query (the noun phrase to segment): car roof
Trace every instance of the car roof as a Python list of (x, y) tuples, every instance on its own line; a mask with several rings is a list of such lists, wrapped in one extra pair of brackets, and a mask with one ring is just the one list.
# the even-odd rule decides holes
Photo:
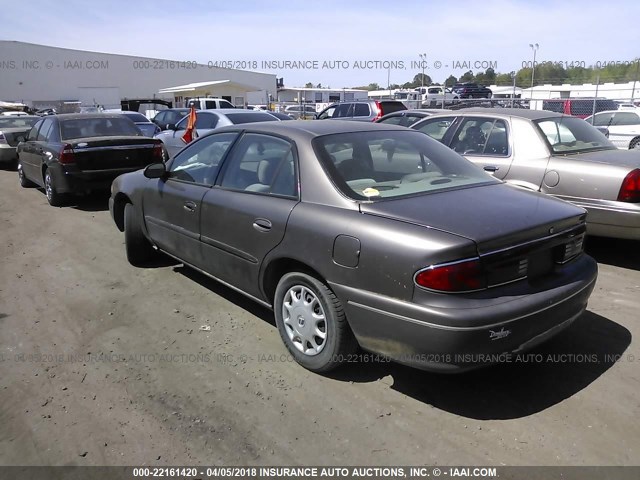
[[(533, 120), (554, 117), (571, 116), (565, 114), (544, 110), (536, 110), (516, 108), (465, 108), (460, 110), (451, 111), (450, 114), (455, 116), (472, 114), (477, 115), (494, 115), (517, 117)], [(438, 114), (439, 116), (447, 113), (443, 112)]]
[(395, 125), (379, 124), (371, 122), (357, 122), (345, 120), (293, 120), (284, 122), (264, 122), (236, 125), (232, 127), (222, 127), (226, 129), (243, 128), (250, 129), (254, 131), (267, 131), (265, 132), (288, 134), (301, 133), (316, 136), (353, 132), (391, 130), (407, 131), (406, 127), (400, 127)]
[(70, 113), (68, 114), (59, 114), (52, 117), (57, 118), (60, 120), (87, 119), (94, 118), (121, 118), (121, 113)]

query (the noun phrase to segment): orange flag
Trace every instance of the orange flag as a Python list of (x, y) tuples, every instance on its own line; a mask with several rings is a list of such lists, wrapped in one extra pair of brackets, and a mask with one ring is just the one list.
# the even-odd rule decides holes
[(191, 106), (190, 114), (188, 115), (187, 126), (186, 130), (184, 134), (181, 138), (184, 143), (187, 144), (196, 139), (198, 136), (196, 128), (196, 124), (197, 118), (196, 113), (195, 106)]

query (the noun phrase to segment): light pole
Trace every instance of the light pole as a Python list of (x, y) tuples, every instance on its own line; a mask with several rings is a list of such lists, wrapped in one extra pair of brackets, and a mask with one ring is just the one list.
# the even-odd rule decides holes
[(420, 53), (419, 56), (421, 60), (422, 73), (421, 84), (422, 88), (422, 92), (420, 93), (423, 93), (424, 89), (424, 74), (427, 55), (426, 53)]
[(539, 45), (540, 44), (537, 43), (533, 44), (529, 44), (530, 47), (533, 51), (532, 75), (531, 82), (531, 98), (533, 98), (534, 75), (535, 73), (536, 55), (538, 48), (539, 50)]

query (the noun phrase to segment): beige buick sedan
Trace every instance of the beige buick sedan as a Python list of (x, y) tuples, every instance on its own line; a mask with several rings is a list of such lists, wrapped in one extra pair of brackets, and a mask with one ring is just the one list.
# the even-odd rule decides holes
[(598, 130), (580, 118), (547, 111), (498, 108), (480, 108), (433, 115), (409, 127), (422, 132), (440, 141), (501, 180), (524, 188), (549, 194), (582, 207), (588, 211), (587, 224), (589, 234), (600, 236), (640, 240), (640, 149), (621, 151)]

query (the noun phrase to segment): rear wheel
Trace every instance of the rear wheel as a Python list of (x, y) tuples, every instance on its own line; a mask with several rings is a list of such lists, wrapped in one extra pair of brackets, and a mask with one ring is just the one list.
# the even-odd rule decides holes
[(67, 196), (58, 192), (55, 187), (52, 173), (50, 169), (47, 169), (44, 174), (44, 183), (45, 193), (48, 201), (51, 206), (63, 206), (67, 200)]
[(131, 265), (141, 267), (146, 265), (156, 254), (156, 252), (151, 244), (144, 235), (142, 231), (139, 215), (132, 204), (126, 203), (124, 211), (124, 223), (125, 245), (127, 259)]
[(24, 188), (30, 188), (35, 186), (35, 184), (26, 178), (22, 166), (22, 165), (19, 160), (17, 166), (18, 173), (18, 177), (20, 185)]
[(293, 272), (282, 277), (276, 289), (274, 301), (274, 309), (277, 326), (281, 337), (290, 353), (300, 365), (314, 372), (327, 372), (337, 367), (346, 360), (348, 355), (357, 349), (357, 343), (347, 322), (341, 302), (323, 282), (309, 275), (297, 272)]
[(629, 149), (640, 149), (640, 137), (636, 137), (638, 138), (634, 138), (630, 143)]

